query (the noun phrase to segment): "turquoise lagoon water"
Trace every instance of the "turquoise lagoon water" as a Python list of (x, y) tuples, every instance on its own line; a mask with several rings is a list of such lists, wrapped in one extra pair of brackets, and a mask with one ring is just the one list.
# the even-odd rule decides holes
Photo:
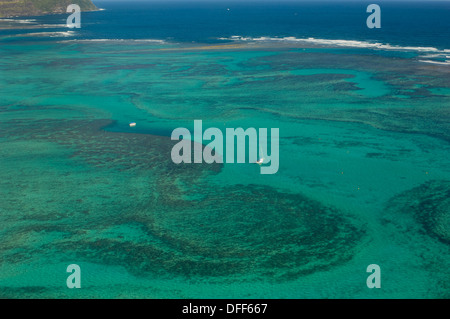
[[(2, 41), (0, 72), (0, 195), (0, 297), (5, 298), (448, 298), (450, 293), (449, 272), (450, 187), (449, 142), (450, 70), (447, 66), (420, 62), (416, 55), (362, 49), (306, 47), (297, 43), (261, 42), (221, 44), (154, 43), (129, 40), (92, 41), (72, 40), (45, 41), (41, 40)], [(193, 120), (202, 119), (204, 128), (280, 128), (280, 169), (275, 175), (262, 175), (255, 164), (173, 164), (170, 157), (172, 130), (178, 127), (193, 129)], [(80, 264), (82, 289), (66, 288), (67, 265)], [(381, 289), (368, 289), (366, 267), (373, 263), (381, 266)]]

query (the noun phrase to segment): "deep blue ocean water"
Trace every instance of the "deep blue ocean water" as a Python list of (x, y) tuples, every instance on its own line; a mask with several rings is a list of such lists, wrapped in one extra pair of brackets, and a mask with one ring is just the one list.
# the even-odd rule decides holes
[[(106, 11), (82, 13), (82, 28), (76, 30), (76, 39), (156, 39), (180, 42), (215, 43), (232, 36), (251, 38), (265, 37), (272, 38), (293, 37), (301, 39), (311, 37), (319, 39), (367, 41), (399, 46), (430, 47), (450, 49), (450, 1), (422, 1), (418, 2), (396, 1), (377, 1), (381, 9), (381, 28), (368, 29), (365, 21), (370, 14), (366, 12), (367, 6), (374, 1), (282, 1), (278, 2), (261, 1), (245, 2), (223, 1), (179, 1), (160, 2), (132, 1), (93, 1), (98, 7)], [(59, 24), (64, 23), (68, 14), (36, 17), (38, 22)]]

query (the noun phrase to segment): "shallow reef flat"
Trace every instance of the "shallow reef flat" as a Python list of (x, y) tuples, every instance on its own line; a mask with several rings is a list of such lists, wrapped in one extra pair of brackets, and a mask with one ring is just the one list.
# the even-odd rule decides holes
[[(101, 130), (111, 121), (39, 120), (35, 121), (11, 121), (2, 128), (2, 136), (7, 138), (11, 148), (2, 148), (2, 157), (7, 170), (2, 170), (2, 224), (6, 226), (2, 232), (2, 266), (36, 262), (42, 259), (60, 260), (76, 260), (108, 265), (120, 265), (136, 276), (155, 274), (169, 278), (174, 275), (190, 278), (216, 277), (223, 280), (254, 280), (261, 276), (280, 281), (328, 268), (350, 259), (364, 232), (356, 227), (337, 210), (301, 195), (284, 194), (274, 189), (257, 185), (228, 187), (210, 189), (207, 181), (221, 169), (219, 165), (207, 165), (175, 166), (167, 155), (170, 150), (168, 138), (143, 134), (117, 133)], [(200, 199), (187, 199), (191, 194), (202, 194)], [(14, 293), (3, 292), (4, 297), (15, 297)], [(36, 296), (46, 296), (46, 288)]]
[[(336, 48), (285, 46), (195, 46), (116, 41), (65, 41), (61, 42), (13, 43), (0, 47), (4, 57), (0, 70), (0, 167), (0, 242), (0, 298), (76, 297), (132, 297), (311, 298), (448, 297), (449, 242), (448, 227), (450, 167), (446, 161), (449, 148), (449, 68), (420, 63), (416, 57), (406, 54)], [(253, 164), (209, 164), (177, 165), (172, 162), (170, 132), (177, 127), (191, 127), (194, 119), (202, 119), (207, 127), (280, 127), (280, 172), (272, 176), (261, 176)], [(74, 292), (65, 286), (67, 264), (81, 264), (84, 288)], [(378, 262), (383, 270), (383, 289), (376, 291), (366, 288), (366, 266)]]

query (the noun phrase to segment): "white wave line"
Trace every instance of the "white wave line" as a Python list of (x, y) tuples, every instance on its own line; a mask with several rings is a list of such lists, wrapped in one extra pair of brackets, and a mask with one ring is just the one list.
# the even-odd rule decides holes
[(69, 40), (67, 41), (76, 42), (136, 42), (155, 43), (166, 43), (166, 41), (165, 40), (155, 39), (72, 39), (74, 40)]
[(423, 47), (405, 46), (401, 46), (379, 43), (380, 42), (373, 43), (365, 41), (349, 40), (338, 40), (309, 38), (305, 38), (285, 37), (281, 38), (275, 37), (258, 37), (254, 38), (250, 37), (236, 36), (237, 35), (226, 38), (219, 38), (219, 40), (246, 41), (251, 41), (255, 42), (262, 41), (267, 41), (300, 42), (334, 46), (347, 47), (368, 48), (375, 49), (405, 51), (418, 51), (422, 52), (445, 53), (450, 53), (450, 50), (448, 49), (441, 50), (433, 47)]

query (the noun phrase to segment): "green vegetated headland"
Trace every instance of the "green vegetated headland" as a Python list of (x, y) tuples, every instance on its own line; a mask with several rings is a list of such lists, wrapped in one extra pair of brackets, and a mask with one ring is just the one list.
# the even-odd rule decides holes
[(0, 0), (0, 17), (28, 16), (32, 16), (50, 14), (61, 13), (65, 13), (68, 5), (73, 4), (78, 4), (82, 11), (90, 11), (97, 10), (97, 7), (93, 4), (91, 0), (19, 0)]

